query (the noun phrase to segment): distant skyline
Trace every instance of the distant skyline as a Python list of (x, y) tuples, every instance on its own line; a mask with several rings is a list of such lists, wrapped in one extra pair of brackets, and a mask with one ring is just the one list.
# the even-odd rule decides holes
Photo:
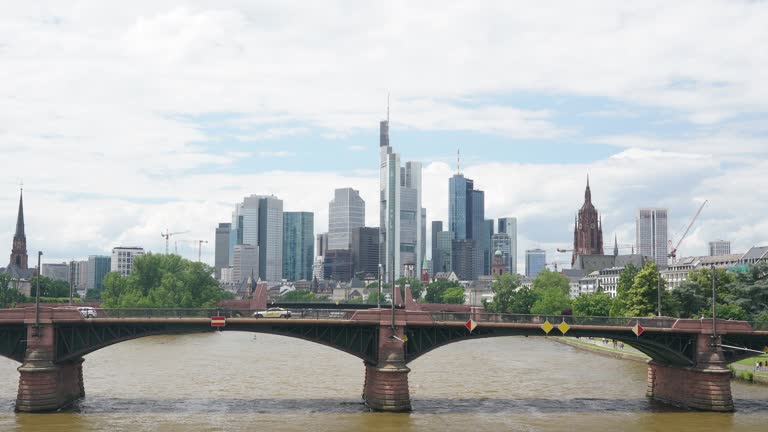
[[(518, 269), (523, 269), (525, 249), (546, 249), (548, 261), (570, 261), (570, 256), (553, 250), (572, 246), (574, 214), (581, 205), (586, 177), (589, 173), (593, 203), (602, 216), (605, 245), (635, 243), (635, 215), (639, 207), (669, 208), (669, 238), (675, 242), (703, 200), (710, 200), (677, 255), (707, 255), (709, 240), (729, 239), (733, 253), (768, 244), (768, 188), (763, 187), (768, 164), (768, 57), (762, 54), (768, 42), (768, 3), (741, 1), (644, 2), (637, 4), (595, 1), (550, 5), (491, 2), (481, 6), (462, 3), (296, 4), (238, 1), (208, 2), (138, 1), (116, 8), (97, 3), (6, 4), (0, 19), (0, 148), (4, 161), (0, 176), (0, 253), (8, 259), (15, 226), (19, 184), (23, 179), (27, 243), (30, 256), (41, 249), (46, 263), (109, 253), (114, 246), (137, 245), (154, 252), (164, 252), (163, 231), (191, 231), (177, 239), (204, 240), (203, 260), (213, 265), (215, 227), (230, 220), (232, 206), (250, 194), (274, 194), (284, 201), (284, 211), (313, 211), (316, 234), (328, 230), (328, 204), (335, 188), (354, 187), (366, 203), (366, 226), (378, 227), (378, 122), (386, 117), (387, 93), (391, 94), (390, 142), (403, 159), (422, 162), (423, 204), (429, 220), (448, 222), (448, 180), (456, 171), (456, 148), (461, 147), (462, 172), (485, 192), (486, 218), (518, 217)], [(180, 255), (197, 258), (195, 243), (178, 242)]]

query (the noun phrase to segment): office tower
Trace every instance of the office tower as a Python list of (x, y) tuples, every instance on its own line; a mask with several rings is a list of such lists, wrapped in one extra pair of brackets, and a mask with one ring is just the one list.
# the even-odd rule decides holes
[(438, 241), (437, 234), (443, 230), (443, 221), (432, 221), (431, 228), (431, 259), (432, 265), (430, 270), (432, 275), (441, 270), (442, 265), (438, 261)]
[(360, 227), (352, 229), (351, 242), (352, 262), (354, 275), (360, 278), (378, 278), (378, 267), (379, 259), (378, 255), (379, 249), (379, 232), (378, 228), (366, 227)]
[(326, 251), (326, 255), (323, 256), (324, 279), (328, 279), (341, 282), (347, 282), (351, 280), (353, 276), (352, 254), (350, 249), (332, 249)]
[(316, 256), (321, 257), (325, 254), (324, 253), (328, 248), (328, 233), (321, 233), (316, 235)]
[(365, 202), (360, 196), (358, 191), (351, 188), (335, 189), (334, 198), (329, 204), (329, 219), (328, 242), (328, 249), (350, 249), (352, 229), (365, 226)]
[(41, 272), (42, 276), (54, 280), (69, 281), (69, 264), (65, 263), (44, 263), (40, 266), (42, 267)]
[(483, 220), (480, 231), (480, 235), (476, 239), (476, 247), (480, 250), (476, 254), (479, 258), (479, 262), (482, 266), (477, 271), (478, 276), (483, 275), (487, 276), (491, 274), (491, 269), (492, 259), (494, 251), (492, 249), (492, 240), (494, 224), (492, 220)]
[(718, 240), (714, 241), (709, 241), (709, 256), (716, 256), (729, 255), (731, 252), (731, 245), (730, 241), (722, 240)]
[(507, 272), (513, 274), (517, 274), (517, 261), (518, 257), (517, 250), (517, 217), (508, 217), (498, 219), (498, 233), (504, 233), (508, 235), (510, 239), (510, 251), (509, 262), (510, 266), (507, 268)]
[(453, 232), (447, 231), (441, 231), (437, 233), (437, 255), (433, 259), (433, 263), (434, 273), (445, 272), (449, 272), (453, 270), (452, 251)]
[(420, 246), (421, 268), (424, 269), (428, 269), (428, 266), (426, 266), (427, 256), (427, 213), (426, 208), (421, 208), (421, 233)]
[(75, 290), (80, 291), (85, 291), (86, 289), (88, 272), (88, 261), (71, 261), (69, 264), (69, 270), (68, 279), (70, 284)]
[(574, 241), (572, 261), (572, 267), (575, 263), (578, 255), (604, 255), (601, 218), (591, 201), (591, 192), (588, 177), (584, 197), (584, 202), (575, 220), (574, 233)]
[(260, 198), (259, 205), (259, 276), (262, 280), (269, 281), (278, 281), (282, 280), (283, 266), (283, 201), (273, 196), (269, 196)]
[[(144, 250), (140, 247), (117, 247), (112, 250), (110, 265), (110, 271), (118, 273), (123, 276), (127, 276), (131, 274), (133, 264), (133, 260), (137, 257), (144, 255)], [(87, 271), (86, 273), (86, 281), (87, 279)]]
[(103, 290), (104, 288), (103, 282), (104, 278), (111, 268), (111, 256), (92, 255), (88, 257), (87, 271), (88, 273), (86, 287), (86, 291), (91, 290)]
[(232, 223), (219, 223), (219, 224), (215, 231), (215, 246), (214, 269), (216, 280), (220, 279), (221, 268), (230, 266), (231, 232)]
[(638, 253), (653, 260), (661, 268), (666, 268), (668, 261), (667, 255), (668, 253), (667, 247), (668, 239), (667, 235), (668, 215), (667, 209), (659, 208), (642, 208), (638, 210), (636, 222), (636, 241)]
[(232, 282), (239, 283), (248, 279), (252, 275), (254, 279), (258, 279), (259, 250), (257, 246), (249, 244), (240, 244), (235, 246), (233, 251)]
[(407, 162), (404, 167), (401, 167), (399, 154), (395, 153), (389, 143), (389, 119), (380, 122), (380, 249), (379, 258), (384, 270), (384, 281), (390, 281), (394, 275), (395, 280), (407, 272), (420, 275), (423, 260), (421, 243), (422, 239), (421, 195), (422, 191), (421, 164), (417, 162)]
[(458, 173), (449, 179), (449, 212), (448, 231), (453, 232), (456, 240), (472, 239), (472, 227), (473, 207), (472, 203), (473, 193), (473, 180), (465, 178), (462, 174)]
[(477, 259), (475, 248), (475, 243), (472, 239), (457, 240), (453, 239), (452, 243), (451, 256), (452, 270), (460, 280), (469, 281), (476, 279), (476, 271), (474, 267), (476, 263)]
[(541, 270), (542, 271), (546, 266), (546, 252), (541, 249), (533, 249), (531, 250), (526, 250), (526, 271), (525, 276), (531, 278), (535, 278)]
[(283, 264), (284, 268), (283, 275), (284, 278), (291, 281), (302, 280), (311, 280), (312, 276), (312, 268), (314, 256), (314, 214), (310, 212), (284, 212), (283, 215), (284, 220), (283, 225), (284, 234), (283, 239)]

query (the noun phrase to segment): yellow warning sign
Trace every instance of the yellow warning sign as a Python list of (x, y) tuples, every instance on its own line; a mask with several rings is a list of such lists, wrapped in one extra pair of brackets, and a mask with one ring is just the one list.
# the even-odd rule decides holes
[(408, 340), (408, 339), (407, 335), (403, 335), (402, 340), (403, 342), (407, 342)]
[(561, 332), (564, 335), (569, 331), (570, 327), (565, 321), (562, 321), (557, 327)]
[(541, 326), (542, 330), (544, 330), (546, 334), (550, 334), (549, 333), (554, 327), (548, 320), (546, 321)]

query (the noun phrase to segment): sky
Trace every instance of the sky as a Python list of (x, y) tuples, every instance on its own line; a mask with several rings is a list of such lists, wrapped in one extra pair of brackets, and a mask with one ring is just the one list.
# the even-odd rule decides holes
[(158, 253), (165, 249), (161, 231), (189, 231), (172, 239), (170, 248), (191, 259), (197, 259), (197, 240), (204, 240), (202, 259), (212, 264), (215, 226), (230, 219), (234, 204), (249, 194), (274, 194), (284, 200), (285, 211), (314, 211), (316, 233), (327, 231), (328, 207), (335, 187), (356, 187), (366, 202), (367, 225), (378, 226), (378, 122), (384, 118), (390, 97), (391, 145), (405, 159), (423, 162), (423, 199), (428, 221), (448, 219), (448, 178), (457, 170), (456, 151), (461, 149), (461, 170), (486, 192), (486, 216), (518, 218), (518, 267), (522, 270), (524, 250), (539, 247), (548, 251), (548, 262), (571, 260), (554, 249), (572, 246), (574, 214), (581, 205), (588, 174), (594, 203), (603, 218), (605, 245), (635, 243), (635, 215), (639, 207), (668, 207), (670, 238), (677, 241), (702, 201), (708, 202), (677, 255), (706, 255), (708, 240), (730, 239), (734, 253), (768, 243), (768, 6), (766, 1), (529, 1), (425, 2), (188, 1), (138, 0), (118, 4), (96, 1), (8, 2), (0, 16), (0, 241), (10, 255), (20, 185), (23, 181), (27, 241), (30, 257), (41, 249), (45, 263), (110, 253), (111, 247), (137, 245)]

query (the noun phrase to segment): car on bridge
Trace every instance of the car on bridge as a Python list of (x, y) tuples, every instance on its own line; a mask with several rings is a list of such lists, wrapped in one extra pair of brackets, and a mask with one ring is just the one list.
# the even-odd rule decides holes
[(256, 311), (254, 314), (254, 318), (289, 318), (292, 316), (292, 312), (288, 310), (278, 307), (270, 308), (264, 311)]
[(97, 312), (95, 308), (91, 307), (78, 307), (77, 309), (82, 317), (85, 318), (96, 318), (97, 316)]

